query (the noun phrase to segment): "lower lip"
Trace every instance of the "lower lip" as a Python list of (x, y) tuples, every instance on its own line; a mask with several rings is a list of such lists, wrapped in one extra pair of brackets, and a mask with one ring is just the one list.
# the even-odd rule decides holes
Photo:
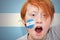
[(42, 32), (41, 30), (41, 32), (37, 32), (35, 31), (37, 36), (40, 36)]

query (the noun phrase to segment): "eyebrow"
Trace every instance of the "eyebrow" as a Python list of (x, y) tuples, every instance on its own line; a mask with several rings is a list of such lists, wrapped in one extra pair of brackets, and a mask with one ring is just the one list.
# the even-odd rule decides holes
[(37, 11), (33, 11), (31, 12), (38, 13)]

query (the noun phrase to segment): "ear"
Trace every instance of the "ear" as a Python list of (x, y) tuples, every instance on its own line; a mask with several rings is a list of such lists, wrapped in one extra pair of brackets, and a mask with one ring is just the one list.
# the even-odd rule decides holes
[(26, 23), (25, 20), (22, 20), (22, 22), (24, 25), (25, 27)]
[(53, 21), (54, 17), (55, 19), (55, 14), (54, 14), (51, 20)]

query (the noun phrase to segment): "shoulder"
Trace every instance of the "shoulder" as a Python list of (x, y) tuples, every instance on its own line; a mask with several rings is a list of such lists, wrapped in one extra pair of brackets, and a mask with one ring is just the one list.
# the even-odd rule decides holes
[(56, 37), (57, 35), (59, 39), (60, 35), (60, 25), (58, 25), (53, 28), (55, 29), (53, 29), (56, 35)]
[(56, 25), (55, 27), (52, 27), (52, 30), (55, 34), (60, 35), (60, 25)]
[(60, 26), (59, 25), (51, 27), (47, 36), (47, 40), (60, 40)]
[(51, 27), (51, 31), (56, 32), (58, 32), (56, 33), (60, 32), (60, 25), (56, 25), (56, 26)]
[(18, 40), (27, 40), (27, 34), (17, 39)]
[(53, 36), (50, 36), (54, 38), (54, 40), (60, 40), (60, 25), (55, 25), (57, 26), (51, 27), (50, 32), (50, 34)]

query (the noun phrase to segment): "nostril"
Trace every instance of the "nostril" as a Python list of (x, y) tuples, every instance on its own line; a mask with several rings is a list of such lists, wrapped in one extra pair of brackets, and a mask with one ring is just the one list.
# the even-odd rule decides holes
[(42, 22), (41, 22), (37, 22), (35, 23), (42, 24)]

